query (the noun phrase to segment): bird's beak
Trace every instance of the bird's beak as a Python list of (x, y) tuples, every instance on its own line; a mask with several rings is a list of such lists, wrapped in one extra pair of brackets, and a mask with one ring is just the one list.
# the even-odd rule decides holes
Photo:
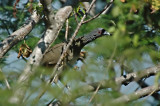
[(108, 32), (106, 31), (102, 34), (105, 35), (112, 35)]

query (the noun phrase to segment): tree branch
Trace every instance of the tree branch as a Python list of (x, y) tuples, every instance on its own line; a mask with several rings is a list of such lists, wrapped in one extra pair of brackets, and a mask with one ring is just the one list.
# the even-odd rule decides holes
[(124, 84), (124, 85), (128, 84), (133, 81), (137, 81), (136, 82), (143, 78), (146, 78), (154, 75), (160, 72), (160, 65), (156, 65), (158, 66), (151, 67), (146, 69), (142, 71), (135, 72), (127, 74), (126, 77), (123, 76), (115, 78), (114, 80), (110, 79), (112, 80), (103, 80), (100, 82), (98, 82), (87, 84), (90, 86), (94, 87), (95, 90), (96, 88), (99, 84), (100, 83), (101, 83), (101, 85), (100, 89), (112, 87), (114, 83), (116, 85), (114, 86)]
[(156, 65), (158, 66), (151, 67), (146, 69), (142, 71), (134, 72), (126, 75), (125, 77), (123, 76), (120, 77), (115, 79), (116, 83), (119, 84), (125, 84), (132, 81), (137, 81), (141, 79), (142, 78), (146, 78), (153, 75), (158, 74), (156, 73), (160, 72), (160, 65)]
[[(126, 75), (126, 78), (123, 77), (125, 76), (118, 77), (113, 80), (114, 79), (108, 80), (103, 80), (99, 82), (92, 83), (84, 85), (78, 88), (77, 94), (73, 96), (69, 101), (68, 99), (69, 103), (68, 101), (69, 104), (70, 100), (74, 100), (74, 99), (84, 95), (86, 92), (90, 92), (95, 91), (100, 84), (102, 85), (98, 88), (100, 89), (111, 88), (117, 87), (117, 85), (119, 85), (129, 83), (133, 81), (137, 81), (143, 78), (149, 77), (154, 75), (160, 72), (160, 65), (156, 65), (158, 66), (151, 67), (146, 69), (142, 71), (131, 73)], [(159, 90), (159, 89), (160, 88), (156, 89)]]
[(66, 23), (66, 27), (65, 36), (65, 40), (68, 41), (68, 37), (69, 27), (69, 20), (67, 18)]
[(4, 22), (6, 21), (0, 18), (0, 20), (3, 24), (3, 25), (5, 28), (8, 34), (9, 36), (10, 34), (10, 32), (6, 23)]
[(14, 32), (7, 38), (1, 42), (0, 43), (0, 58), (1, 58), (15, 45), (20, 41), (24, 39), (27, 34), (29, 34), (37, 23), (38, 23), (40, 19), (40, 15), (37, 13), (38, 12), (34, 10), (32, 14), (28, 23), (28, 24), (23, 25), (22, 27)]
[[(45, 86), (47, 86), (55, 80), (58, 75), (57, 72), (58, 74), (58, 68), (63, 59), (64, 58), (67, 51), (71, 44), (72, 44), (73, 40), (77, 34), (82, 24), (82, 23), (86, 17), (86, 14), (82, 17), (82, 18), (75, 31), (69, 42), (66, 46), (60, 58), (59, 59), (59, 60), (54, 68), (49, 80), (50, 81), (46, 83), (48, 84)], [(44, 89), (38, 96), (36, 99), (42, 98), (41, 97), (46, 91), (46, 89)], [(86, 13), (87, 13), (88, 13), (95, 2), (97, 0), (93, 0), (91, 4)]]
[(83, 22), (82, 24), (89, 23), (87, 22), (91, 21), (95, 19), (105, 12), (107, 12), (110, 8), (112, 5), (114, 1), (115, 0), (110, 0), (110, 2), (105, 6), (103, 10), (93, 17)]
[(45, 53), (47, 48), (51, 45), (52, 42), (54, 42), (58, 35), (60, 30), (68, 17), (69, 17), (72, 10), (72, 8), (71, 6), (67, 6), (63, 8), (59, 9), (55, 16), (54, 16), (51, 4), (52, 0), (42, 0), (43, 5), (45, 10), (46, 19), (47, 23), (47, 29), (45, 33), (38, 43), (30, 57), (30, 58), (23, 73), (20, 76), (18, 80), (18, 88), (16, 88), (14, 94), (12, 98), (11, 96), (10, 102), (13, 103), (20, 103), (22, 101), (25, 94), (26, 89), (26, 85), (28, 84), (30, 78), (35, 72), (36, 67), (39, 65), (42, 58)]
[[(71, 44), (72, 44), (73, 40), (77, 34), (83, 22), (86, 17), (86, 15), (85, 13), (81, 20), (76, 29), (70, 40), (62, 54), (54, 69), (51, 75), (50, 80), (50, 84), (54, 79), (55, 74), (56, 75), (58, 67), (65, 56), (66, 53)], [(97, 0), (93, 0), (91, 4), (90, 3), (90, 7), (87, 9), (86, 13), (89, 13), (90, 10), (96, 1)]]
[(128, 95), (124, 95), (118, 98), (113, 100), (112, 102), (115, 104), (122, 103), (124, 103), (138, 99), (145, 96), (149, 95), (153, 93), (153, 90), (155, 92), (160, 91), (160, 85), (157, 86), (153, 85), (154, 86), (150, 86), (139, 90), (133, 93)]
[[(145, 79), (143, 78), (137, 81), (138, 85), (139, 83), (139, 88), (138, 86), (137, 90), (140, 88), (144, 88), (149, 86), (146, 82), (145, 84), (146, 77)], [(132, 72), (133, 72), (133, 70), (129, 68), (125, 65), (123, 63), (122, 67), (123, 69), (121, 70), (125, 70), (127, 73)], [(154, 93), (152, 96), (155, 98), (153, 99), (160, 100), (160, 94), (158, 93)], [(127, 82), (126, 84), (128, 84)]]
[[(138, 81), (137, 82), (141, 88), (149, 87), (149, 85), (144, 82), (145, 81), (140, 80)], [(153, 93), (152, 96), (155, 98), (153, 99), (160, 100), (160, 94), (156, 92), (157, 93)]]
[[(75, 38), (83, 22), (86, 17), (86, 15), (85, 13), (81, 20), (76, 29), (71, 39), (70, 40), (70, 41), (67, 45), (61, 56), (54, 69), (52, 74), (51, 75), (51, 79), (50, 81), (51, 83), (55, 75), (58, 68), (58, 67), (63, 59), (65, 55), (65, 54), (72, 43), (74, 38)], [(93, 5), (96, 1), (97, 0), (93, 0), (90, 6), (86, 12), (86, 13), (90, 13), (89, 12)]]
[(11, 89), (10, 85), (6, 77), (3, 73), (0, 67), (0, 72), (2, 75), (4, 79), (6, 86), (9, 90)]

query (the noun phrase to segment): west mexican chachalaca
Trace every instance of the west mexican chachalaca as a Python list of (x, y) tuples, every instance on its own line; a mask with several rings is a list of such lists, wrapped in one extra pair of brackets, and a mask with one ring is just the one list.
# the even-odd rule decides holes
[[(110, 33), (106, 31), (104, 31), (106, 30), (102, 28), (98, 28), (92, 31), (88, 34), (74, 39), (72, 44), (69, 48), (67, 52), (66, 56), (63, 62), (64, 67), (65, 66), (68, 65), (72, 66), (71, 65), (75, 64), (75, 63), (80, 56), (81, 49), (87, 44), (95, 40), (96, 39), (105, 35), (110, 35)], [(49, 49), (44, 56), (41, 62), (42, 65), (47, 66), (53, 66), (51, 67), (55, 66), (58, 61), (60, 57), (63, 52), (65, 45), (67, 45), (67, 43), (61, 43), (57, 44)]]

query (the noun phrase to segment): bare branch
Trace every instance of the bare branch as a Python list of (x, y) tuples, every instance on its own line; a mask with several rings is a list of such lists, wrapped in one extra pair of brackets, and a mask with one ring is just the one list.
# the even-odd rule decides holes
[[(94, 4), (89, 13), (89, 15), (94, 16), (95, 14), (95, 10), (96, 4)], [(88, 2), (83, 2), (84, 7), (87, 8), (89, 7), (90, 3)]]
[(59, 11), (54, 16), (51, 4), (52, 0), (43, 0), (42, 2), (45, 9), (46, 21), (48, 21), (47, 24), (47, 29), (43, 37), (42, 37), (33, 51), (28, 62), (24, 71), (20, 76), (18, 82), (18, 87), (15, 91), (13, 96), (10, 100), (11, 103), (18, 103), (22, 100), (24, 95), (25, 95), (26, 88), (26, 84), (28, 84), (30, 78), (35, 72), (36, 66), (38, 66), (39, 65), (42, 58), (45, 53), (46, 49), (50, 46), (52, 42), (54, 42), (58, 35), (63, 25), (68, 17), (69, 17), (72, 10), (72, 8), (71, 6), (67, 6), (63, 8), (59, 9)]
[(0, 43), (0, 58), (1, 58), (15, 45), (20, 41), (24, 39), (27, 34), (29, 34), (37, 23), (39, 22), (40, 16), (37, 12), (38, 11), (33, 11), (33, 12), (30, 18), (29, 23), (23, 26), (19, 29), (14, 32), (7, 38), (1, 42)]
[[(133, 81), (138, 81), (142, 79), (142, 78), (146, 78), (154, 75), (160, 72), (160, 65), (156, 65), (158, 66), (151, 67), (146, 69), (142, 71), (130, 73), (125, 76), (125, 77), (123, 76), (115, 78), (115, 80), (102, 80), (101, 82), (101, 86), (100, 89), (107, 88), (111, 87), (111, 85), (112, 87), (114, 83), (115, 85), (115, 86), (123, 84), (125, 85)], [(89, 85), (95, 88), (93, 89), (97, 89), (96, 88), (100, 83), (100, 82), (96, 82), (94, 83), (90, 83)]]
[(160, 91), (160, 85), (158, 86), (152, 85), (154, 86), (150, 86), (139, 90), (133, 93), (128, 95), (124, 95), (118, 98), (113, 100), (112, 102), (117, 104), (118, 103), (124, 103), (135, 100), (148, 95), (152, 93), (153, 91), (158, 92), (156, 91)]
[[(79, 97), (84, 95), (87, 92), (91, 92), (97, 90), (97, 88), (101, 89), (110, 88), (114, 88), (122, 84), (128, 83), (133, 81), (137, 81), (143, 78), (149, 77), (154, 75), (160, 72), (160, 65), (156, 65), (158, 66), (148, 68), (142, 71), (128, 74), (126, 76), (128, 77), (124, 78), (123, 76), (115, 78), (113, 81), (113, 79), (109, 80), (103, 80), (99, 82), (92, 83), (84, 85), (78, 88), (80, 91), (75, 95), (70, 99), (72, 100)], [(150, 94), (152, 92), (154, 91), (152, 91), (147, 94)], [(155, 93), (151, 94), (154, 95), (155, 95)], [(69, 100), (68, 100), (69, 102), (71, 101)], [(142, 77), (137, 77), (140, 76)]]
[(124, 84), (128, 82), (135, 81), (137, 81), (141, 79), (141, 78), (145, 78), (156, 74), (159, 72), (160, 72), (160, 65), (156, 65), (158, 66), (151, 67), (146, 69), (142, 71), (136, 72), (131, 73), (126, 75), (126, 77), (122, 76), (118, 78), (115, 79), (116, 83), (119, 84)]
[[(50, 77), (49, 81), (46, 86), (47, 86), (51, 83), (54, 82), (54, 81), (58, 75), (58, 68), (61, 62), (65, 56), (65, 54), (67, 51), (70, 45), (72, 44), (73, 40), (77, 34), (81, 26), (83, 21), (86, 17), (86, 13), (82, 18), (75, 31), (72, 37), (69, 42), (65, 48), (65, 49), (62, 54), (59, 60), (54, 68), (54, 69)], [(36, 99), (40, 99), (42, 95), (46, 92), (46, 89), (44, 89), (38, 96)], [(97, 0), (93, 0), (90, 6), (87, 11), (87, 13), (88, 13), (95, 2)], [(59, 72), (60, 74), (60, 71)]]
[[(11, 89), (10, 85), (5, 75), (3, 75), (6, 86), (9, 90)], [(1, 69), (0, 67), (0, 73), (4, 74), (3, 73)]]
[[(141, 88), (144, 88), (150, 86), (148, 84), (141, 80), (137, 81), (137, 82)], [(157, 93), (153, 93), (152, 96), (155, 98), (153, 99), (160, 100), (160, 94), (156, 92)]]
[(73, 12), (74, 14), (74, 16), (77, 23), (78, 25), (78, 17), (75, 11)]
[(69, 20), (67, 18), (66, 23), (66, 27), (65, 36), (65, 40), (68, 41), (68, 37), (69, 25)]
[(10, 32), (6, 23), (3, 21), (6, 21), (0, 18), (0, 20), (3, 24), (3, 25), (5, 28), (8, 34), (9, 36), (10, 34)]
[(99, 89), (101, 85), (99, 84), (92, 96), (89, 101), (90, 104), (91, 102), (99, 90)]
[[(139, 87), (137, 87), (135, 91), (139, 89), (140, 88), (144, 88), (150, 86), (146, 83), (145, 82), (146, 78), (143, 78), (137, 81), (138, 85), (139, 83)], [(127, 73), (132, 72), (134, 71), (125, 65), (123, 64), (122, 64), (122, 67)], [(155, 98), (153, 99), (160, 100), (160, 94), (158, 93), (153, 93), (153, 95), (151, 95)], [(125, 83), (128, 84), (128, 83), (129, 82)]]
[(83, 22), (82, 24), (89, 23), (87, 22), (91, 21), (95, 19), (105, 12), (107, 12), (110, 8), (112, 5), (114, 1), (115, 0), (110, 0), (110, 2), (105, 6), (103, 10), (93, 17)]
[[(117, 45), (115, 45), (114, 50), (111, 57), (110, 58), (108, 64), (107, 71), (108, 71), (112, 64), (112, 62), (111, 62), (113, 59), (115, 55), (117, 49)], [(96, 94), (99, 90), (101, 86), (102, 82), (100, 82), (97, 87), (95, 92), (93, 94), (91, 98), (90, 99), (89, 103), (92, 101)]]
[[(71, 44), (72, 44), (73, 40), (77, 34), (83, 22), (86, 17), (86, 15), (85, 13), (81, 20), (76, 29), (71, 39), (70, 40), (70, 41), (67, 45), (61, 56), (54, 69), (51, 75), (50, 79), (50, 83), (53, 81), (54, 77), (56, 74), (58, 67), (65, 56), (66, 53)], [(97, 0), (93, 0), (91, 4), (90, 5), (90, 6), (86, 12), (87, 13), (89, 13), (90, 10), (96, 1)]]

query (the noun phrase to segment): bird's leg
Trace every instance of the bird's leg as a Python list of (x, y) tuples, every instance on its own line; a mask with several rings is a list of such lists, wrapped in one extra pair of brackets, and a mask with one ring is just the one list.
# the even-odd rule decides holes
[[(87, 53), (86, 51), (81, 51), (77, 60), (77, 61), (80, 60), (83, 64), (87, 64), (85, 62), (85, 60)], [(78, 70), (80, 68), (77, 66), (78, 65), (74, 66), (74, 70)]]
[(74, 70), (78, 70), (80, 68), (78, 66), (74, 66)]
[(87, 53), (86, 51), (81, 51), (80, 54), (79, 58), (77, 59), (80, 60), (85, 64), (85, 61), (84, 60), (86, 59)]

